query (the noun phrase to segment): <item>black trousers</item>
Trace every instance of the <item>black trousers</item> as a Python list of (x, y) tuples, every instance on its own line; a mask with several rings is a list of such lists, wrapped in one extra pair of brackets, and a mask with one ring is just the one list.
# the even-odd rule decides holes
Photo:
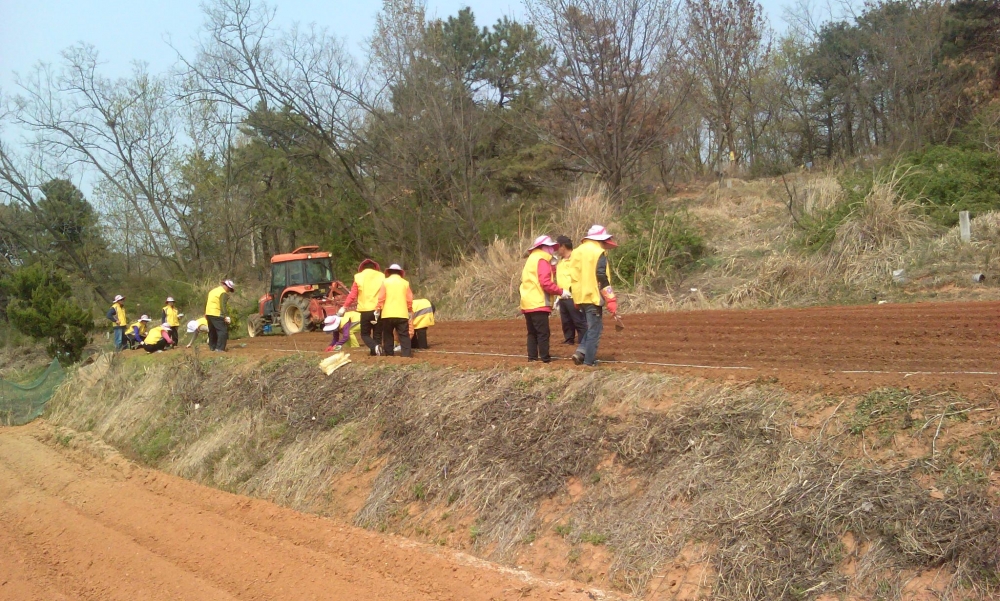
[(220, 350), (225, 351), (228, 339), (228, 323), (227, 325), (223, 316), (206, 316), (208, 323), (208, 334), (210, 350)]
[(524, 313), (527, 326), (527, 352), (529, 361), (536, 361), (540, 358), (543, 362), (547, 363), (551, 361), (550, 350), (550, 332), (549, 321), (550, 313), (545, 311)]
[(165, 339), (161, 339), (156, 343), (152, 345), (143, 345), (142, 348), (148, 353), (153, 353), (157, 351), (164, 350), (170, 345)]
[(360, 336), (363, 342), (369, 349), (371, 357), (375, 355), (375, 346), (380, 343), (381, 335), (380, 330), (376, 325), (371, 323), (374, 319), (374, 311), (365, 311), (360, 313)]
[(427, 328), (414, 329), (414, 335), (412, 343), (412, 348), (417, 349), (429, 349), (429, 346), (427, 338)]
[(411, 340), (409, 334), (409, 320), (406, 318), (382, 318), (379, 322), (381, 326), (382, 344), (383, 354), (390, 356), (394, 356), (394, 341), (393, 332), (397, 333), (400, 343), (402, 357), (411, 357)]
[(572, 299), (559, 299), (559, 310), (564, 338), (564, 342), (568, 344), (581, 342), (586, 332), (587, 328), (586, 318), (583, 312), (575, 304)]

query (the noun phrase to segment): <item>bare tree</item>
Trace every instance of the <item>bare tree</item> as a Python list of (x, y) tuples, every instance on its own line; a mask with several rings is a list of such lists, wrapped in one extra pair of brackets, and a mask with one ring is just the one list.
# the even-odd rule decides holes
[(545, 69), (551, 88), (552, 115), (547, 132), (554, 142), (579, 161), (580, 170), (597, 174), (616, 195), (623, 192), (644, 156), (663, 142), (687, 88), (679, 68), (680, 49), (677, 8), (672, 0), (527, 0), (527, 7), (533, 23), (554, 53), (554, 58)]
[(741, 103), (751, 117), (747, 136), (751, 142), (756, 128), (755, 85), (765, 67), (769, 50), (768, 31), (761, 6), (754, 0), (686, 0), (689, 56), (697, 76), (701, 81), (700, 89), (708, 119), (716, 136), (718, 157), (726, 147), (737, 164), (743, 159), (740, 146), (737, 141)]
[(107, 200), (129, 206), (130, 224), (146, 249), (164, 264), (173, 265), (181, 274), (188, 275), (189, 262), (186, 252), (185, 215), (174, 195), (174, 167), (180, 146), (177, 136), (174, 109), (165, 80), (150, 75), (143, 65), (135, 65), (131, 77), (113, 81), (98, 74), (99, 56), (92, 46), (77, 45), (63, 52), (63, 66), (58, 71), (41, 64), (27, 77), (18, 79), (19, 93), (14, 99), (13, 121), (38, 135), (30, 144), (35, 150), (67, 165), (81, 163), (95, 170), (107, 185)]

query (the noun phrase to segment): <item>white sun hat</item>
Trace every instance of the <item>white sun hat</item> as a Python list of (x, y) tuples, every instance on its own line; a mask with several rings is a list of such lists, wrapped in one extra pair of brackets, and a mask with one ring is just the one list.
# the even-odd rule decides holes
[(141, 322), (149, 322), (151, 321), (148, 315), (144, 314), (139, 318), (140, 323)]
[(229, 279), (227, 279), (222, 282), (223, 285), (231, 291), (235, 291), (235, 285), (233, 281)]
[(557, 244), (552, 238), (547, 235), (543, 235), (536, 238), (532, 245), (529, 247), (529, 251), (540, 247), (547, 246), (557, 246)]
[(612, 240), (612, 235), (608, 233), (606, 227), (596, 224), (591, 226), (587, 233), (583, 238), (592, 240), (605, 242), (611, 245), (618, 245)]
[(332, 315), (325, 318), (324, 323), (323, 331), (334, 331), (340, 328), (341, 319), (338, 315)]
[(196, 332), (199, 328), (199, 324), (197, 320), (190, 320), (187, 324), (186, 328), (188, 333), (192, 333)]
[(166, 298), (166, 302), (175, 302), (174, 298), (169, 296)]
[(114, 298), (113, 302), (118, 302), (124, 300), (125, 297), (121, 295), (116, 295)]

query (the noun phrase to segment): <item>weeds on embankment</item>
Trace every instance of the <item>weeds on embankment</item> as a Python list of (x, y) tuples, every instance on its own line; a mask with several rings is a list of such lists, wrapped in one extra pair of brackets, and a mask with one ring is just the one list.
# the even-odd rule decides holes
[(889, 390), (843, 400), (795, 395), (767, 385), (715, 383), (653, 374), (601, 371), (585, 374), (534, 369), (471, 371), (415, 365), (348, 366), (325, 378), (311, 358), (291, 357), (253, 365), (225, 359), (180, 359), (168, 365), (116, 360), (101, 377), (83, 372), (53, 400), (48, 418), (55, 423), (94, 433), (150, 465), (232, 491), (266, 498), (300, 509), (323, 513), (347, 501), (337, 497), (337, 483), (353, 474), (367, 474), (364, 497), (350, 513), (357, 525), (438, 541), (442, 527), (465, 529), (462, 546), (497, 560), (519, 562), (533, 542), (554, 533), (565, 547), (567, 575), (585, 579), (580, 555), (597, 546), (608, 551), (606, 582), (637, 595), (665, 585), (661, 575), (681, 556), (704, 568), (698, 591), (718, 599), (811, 599), (830, 594), (861, 598), (903, 598), (914, 577), (931, 572), (939, 575), (932, 588), (941, 598), (987, 598), (996, 590), (1000, 557), (1000, 515), (991, 481), (1000, 436), (989, 404), (978, 405), (952, 395)]

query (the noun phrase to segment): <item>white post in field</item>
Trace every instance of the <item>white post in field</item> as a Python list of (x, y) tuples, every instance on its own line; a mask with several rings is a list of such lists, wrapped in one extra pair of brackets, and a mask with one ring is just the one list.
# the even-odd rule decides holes
[(971, 232), (969, 212), (967, 211), (960, 211), (959, 215), (960, 227), (960, 236), (962, 242), (970, 242), (971, 238)]

